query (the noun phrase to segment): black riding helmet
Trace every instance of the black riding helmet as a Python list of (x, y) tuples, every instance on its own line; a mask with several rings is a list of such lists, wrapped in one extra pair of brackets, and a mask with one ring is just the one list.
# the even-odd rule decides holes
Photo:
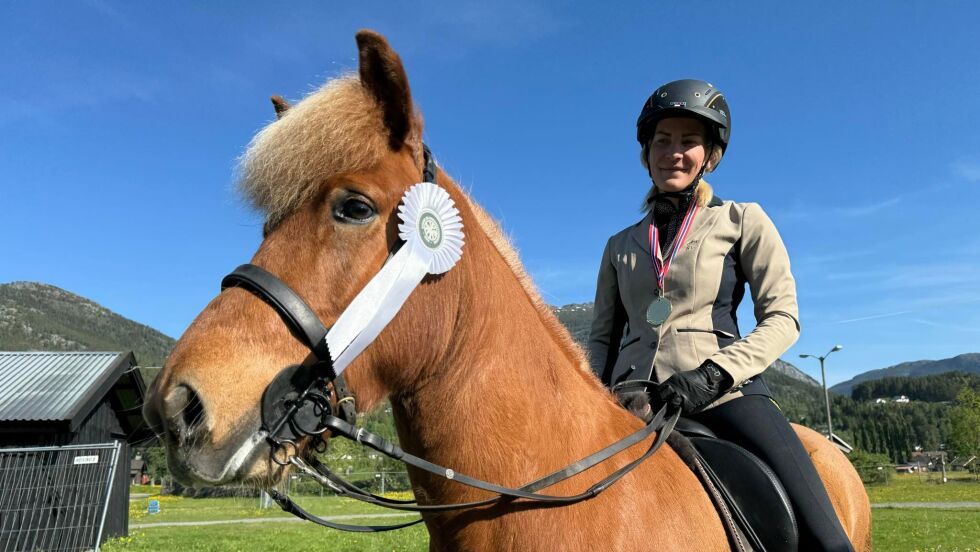
[(728, 105), (722, 93), (711, 84), (700, 80), (684, 79), (668, 83), (658, 88), (647, 100), (637, 121), (637, 138), (641, 145), (645, 146), (654, 133), (657, 123), (664, 118), (682, 116), (698, 118), (706, 124), (710, 140), (721, 147), (723, 154), (727, 147), (730, 135), (731, 121)]

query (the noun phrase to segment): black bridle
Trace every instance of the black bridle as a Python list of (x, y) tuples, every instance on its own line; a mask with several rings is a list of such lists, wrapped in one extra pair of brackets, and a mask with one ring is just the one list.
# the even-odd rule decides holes
[[(443, 512), (491, 505), (508, 501), (521, 500), (554, 506), (574, 504), (594, 497), (631, 471), (660, 448), (671, 432), (680, 414), (679, 409), (668, 417), (666, 405), (642, 428), (596, 452), (561, 469), (518, 488), (511, 488), (480, 480), (430, 462), (406, 452), (393, 443), (356, 425), (356, 413), (353, 399), (342, 376), (336, 375), (326, 337), (329, 330), (304, 300), (276, 276), (255, 265), (244, 263), (222, 280), (221, 288), (240, 287), (256, 295), (275, 309), (295, 337), (312, 352), (304, 363), (290, 366), (280, 372), (263, 392), (261, 420), (271, 451), (271, 460), (282, 466), (291, 465), (340, 495), (391, 509), (418, 512)], [(323, 435), (328, 434), (357, 442), (391, 458), (440, 477), (496, 494), (489, 499), (453, 504), (419, 504), (412, 500), (395, 500), (368, 493), (341, 478), (310, 454), (305, 459), (299, 456), (299, 441), (309, 439), (309, 450), (322, 452), (326, 444)], [(577, 495), (555, 496), (538, 492), (584, 471), (641, 442), (655, 432), (657, 436), (643, 454)], [(390, 526), (360, 526), (334, 523), (308, 513), (283, 494), (271, 489), (270, 494), (283, 510), (323, 526), (349, 531), (370, 532), (398, 529), (419, 523), (422, 519)], [(423, 181), (436, 183), (436, 167), (428, 148), (423, 145), (424, 157)], [(634, 382), (645, 387), (656, 385), (652, 382)]]

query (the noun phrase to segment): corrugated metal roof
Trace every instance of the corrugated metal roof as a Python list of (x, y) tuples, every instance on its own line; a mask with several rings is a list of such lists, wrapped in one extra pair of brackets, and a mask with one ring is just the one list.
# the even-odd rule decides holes
[(114, 352), (0, 352), (0, 421), (50, 421), (71, 420), (96, 386), (103, 384), (107, 378), (113, 377), (112, 370), (125, 354)]

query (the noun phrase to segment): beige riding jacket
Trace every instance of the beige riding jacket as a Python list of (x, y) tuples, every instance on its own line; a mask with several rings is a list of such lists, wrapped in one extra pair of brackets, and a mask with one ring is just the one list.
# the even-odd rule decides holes
[[(791, 273), (787, 251), (773, 223), (758, 204), (727, 202), (713, 196), (694, 217), (689, 234), (674, 258), (665, 279), (665, 295), (673, 308), (666, 322), (655, 329), (646, 320), (646, 310), (656, 293), (656, 279), (647, 239), (653, 213), (608, 239), (599, 268), (594, 315), (588, 349), (592, 368), (607, 387), (631, 379), (649, 379), (662, 382), (675, 373), (694, 369), (710, 358), (734, 378), (734, 389), (715, 402), (712, 407), (742, 395), (740, 388), (763, 371), (796, 341), (800, 330), (795, 281)], [(756, 327), (744, 338), (739, 331), (736, 313), (747, 283), (754, 306)]]

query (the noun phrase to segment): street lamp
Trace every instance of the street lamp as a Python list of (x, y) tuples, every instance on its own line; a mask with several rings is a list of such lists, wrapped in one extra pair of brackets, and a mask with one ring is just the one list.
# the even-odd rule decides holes
[(826, 382), (824, 363), (825, 359), (832, 353), (842, 349), (842, 345), (835, 345), (829, 352), (822, 356), (818, 356), (806, 354), (801, 354), (799, 358), (814, 358), (818, 359), (820, 363), (823, 387), (825, 393), (828, 427), (828, 439), (832, 439), (833, 434), (832, 429), (831, 413), (829, 397), (829, 393)]

